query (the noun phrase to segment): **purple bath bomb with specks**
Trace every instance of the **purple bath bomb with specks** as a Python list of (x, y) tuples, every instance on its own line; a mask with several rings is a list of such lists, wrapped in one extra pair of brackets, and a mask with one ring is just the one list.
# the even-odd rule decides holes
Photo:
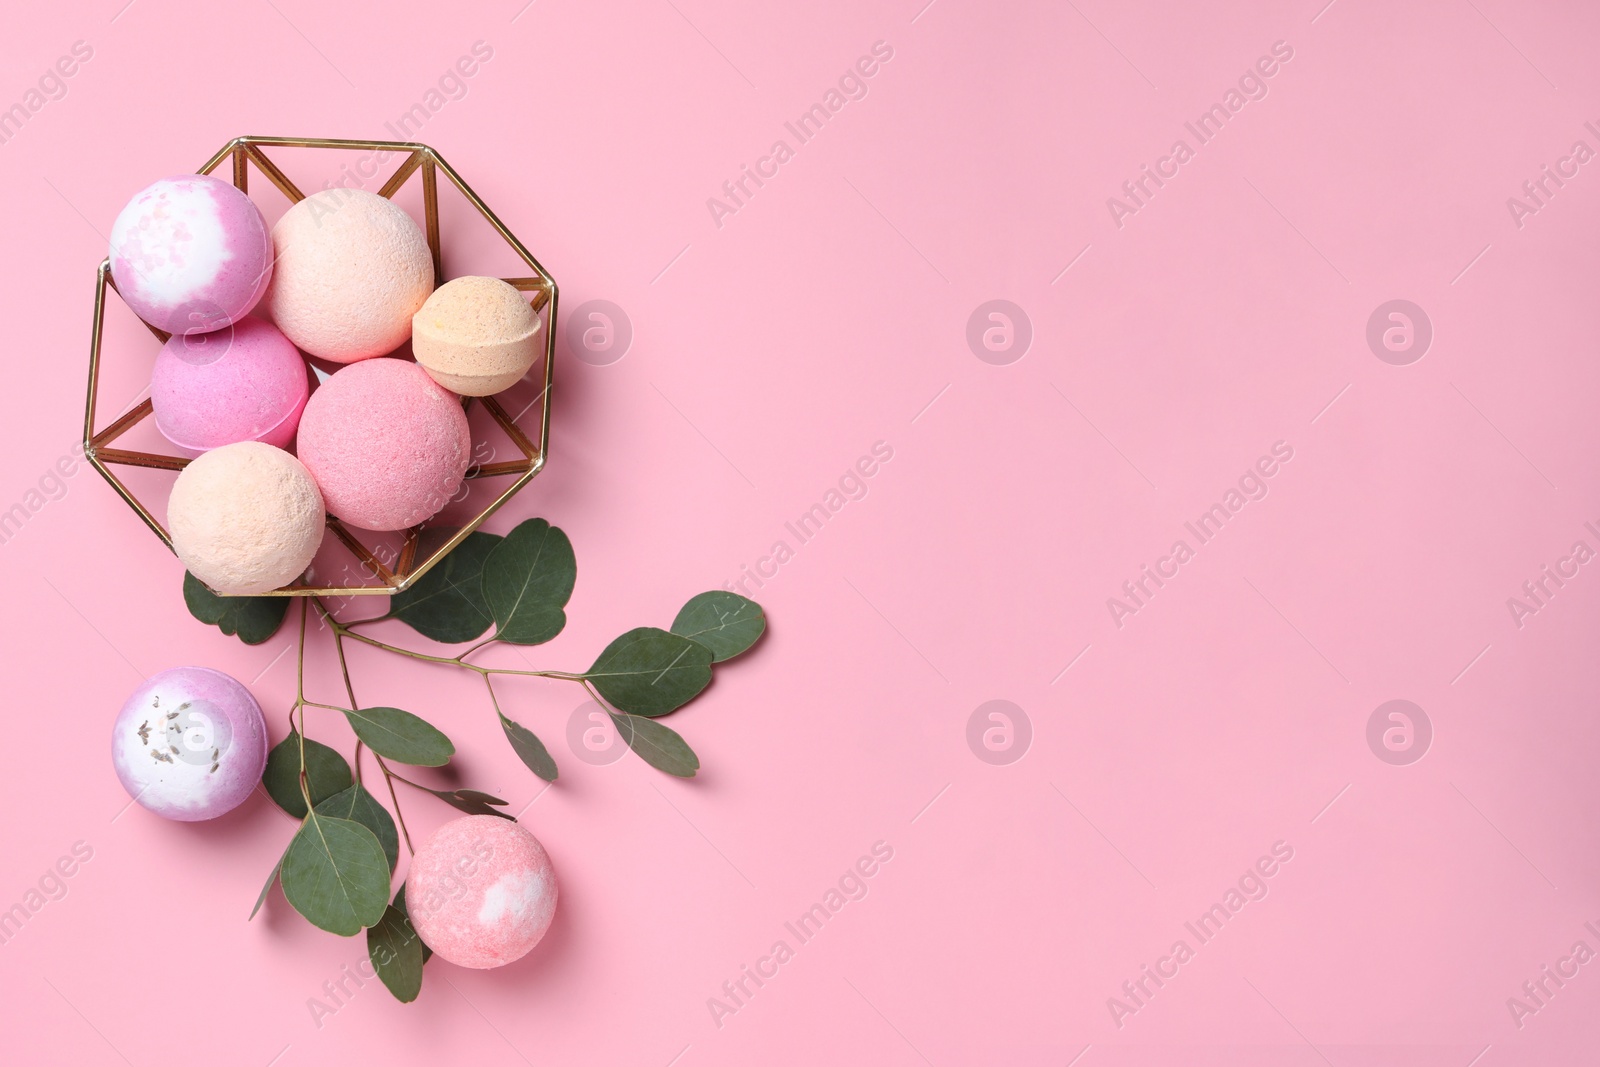
[(266, 726), (261, 709), (248, 688), (227, 674), (205, 667), (177, 667), (152, 676), (130, 696), (117, 717), (113, 730), (112, 753), (116, 774), (131, 797), (148, 810), (171, 820), (190, 822), (208, 820), (232, 811), (252, 793), (264, 771), (268, 750)]
[(220, 179), (203, 175), (182, 175), (159, 180), (136, 194), (113, 222), (110, 243), (111, 273), (122, 298), (146, 323), (173, 334), (207, 333), (231, 325), (249, 313), (262, 298), (271, 279), (273, 263), (271, 235), (262, 214), (246, 194)]
[(197, 453), (241, 441), (258, 441), (284, 449), (293, 437), (309, 394), (308, 367), (297, 349), (274, 325), (251, 315), (229, 327), (210, 333), (172, 336), (157, 356), (151, 379), (151, 400), (157, 428), (170, 442)]

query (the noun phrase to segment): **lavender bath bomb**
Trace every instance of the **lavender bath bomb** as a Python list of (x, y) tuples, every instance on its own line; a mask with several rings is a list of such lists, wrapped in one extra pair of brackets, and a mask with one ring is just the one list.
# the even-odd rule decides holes
[(263, 216), (246, 194), (213, 176), (183, 175), (159, 180), (136, 194), (113, 222), (110, 240), (111, 275), (123, 300), (147, 323), (173, 334), (212, 332), (236, 322), (254, 308), (268, 287), (273, 271), (272, 241)]
[(366, 191), (339, 188), (317, 192), (291, 207), (274, 226), (271, 237), (277, 260), (265, 303), (272, 319), (293, 342), (310, 355), (340, 363), (350, 363), (393, 352), (410, 337), (412, 315), (424, 304), (435, 283), (431, 252), (417, 223), (391, 200)]
[(273, 324), (249, 315), (227, 329), (200, 335), (174, 335), (158, 354), (152, 375), (151, 400), (157, 428), (171, 443), (196, 453), (240, 441), (258, 441), (284, 448), (293, 437), (309, 393), (307, 366), (294, 345)]
[(297, 443), (298, 454), (321, 490), (329, 512), (353, 527), (378, 531), (402, 530), (432, 517), (459, 491), (471, 456), (471, 432), (459, 399), (439, 386), (415, 363), (383, 357), (340, 368), (315, 391), (302, 414)]
[(435, 953), (458, 966), (480, 969), (499, 967), (521, 958), (543, 938), (553, 918), (559, 892), (550, 859), (539, 841), (518, 823), (488, 815), (461, 816), (439, 828), (414, 855), (407, 878), (407, 907), (416, 932)]
[(214, 818), (233, 810), (250, 795), (263, 773), (268, 751), (266, 727), (261, 709), (246, 686), (222, 672), (202, 667), (178, 667), (153, 675), (131, 695), (114, 721), (111, 753), (117, 775), (129, 795), (145, 808), (168, 819), (190, 822)]
[(168, 526), (175, 552), (191, 573), (217, 593), (225, 595), (254, 595), (274, 590), (294, 580), (309, 565), (320, 545), (325, 523), (323, 500), (305, 465), (285, 451), (260, 442), (238, 442), (209, 451), (191, 461), (179, 475), (168, 498)]

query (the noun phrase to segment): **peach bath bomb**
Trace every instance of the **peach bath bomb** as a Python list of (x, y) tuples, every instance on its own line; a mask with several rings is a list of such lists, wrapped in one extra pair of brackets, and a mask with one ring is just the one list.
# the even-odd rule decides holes
[(468, 276), (451, 280), (434, 291), (412, 319), (412, 347), (416, 360), (441, 386), (466, 396), (487, 396), (508, 388), (526, 374), (536, 360), (539, 348), (535, 336), (541, 325), (527, 300), (513, 286), (498, 278)]
[(412, 318), (433, 289), (434, 277), (431, 254), (423, 234), (411, 217), (389, 199), (361, 190), (333, 189), (317, 192), (291, 207), (272, 228), (272, 241), (277, 263), (264, 301), (272, 319), (288, 338), (310, 355), (340, 363), (351, 363), (395, 351), (410, 335)]
[(262, 297), (273, 273), (272, 242), (263, 216), (247, 195), (228, 183), (207, 175), (182, 175), (158, 181), (136, 194), (113, 222), (110, 240), (110, 270), (122, 299), (147, 323), (170, 333), (204, 333), (220, 329), (244, 317)]
[(551, 924), (557, 901), (558, 890), (549, 857), (537, 839), (517, 822), (487, 815), (461, 817), (443, 825), (415, 852), (407, 878), (407, 908), (417, 934), (436, 954), (459, 966), (480, 969), (502, 966), (521, 958), (541, 940)]
[(112, 755), (116, 772), (127, 793), (147, 809), (169, 819), (190, 822), (214, 818), (233, 810), (252, 793), (264, 770), (269, 747), (262, 709), (245, 686), (226, 674), (204, 667), (179, 667), (153, 675), (128, 698), (113, 726)]
[(436, 384), (418, 364), (382, 357), (340, 368), (313, 393), (300, 420), (297, 452), (321, 490), (329, 512), (350, 525), (368, 530), (389, 531), (406, 529), (435, 515), (460, 489), (471, 455), (471, 432), (459, 399)]
[(232, 443), (209, 451), (190, 462), (178, 476), (168, 499), (168, 525), (175, 553), (194, 576), (220, 595), (254, 595), (274, 590), (294, 580), (309, 565), (321, 542), (325, 521), (323, 500), (307, 468), (291, 454), (263, 442)]
[(309, 393), (308, 367), (293, 344), (273, 324), (249, 315), (230, 327), (209, 334), (173, 335), (157, 357), (151, 381), (151, 401), (158, 430), (176, 446), (198, 452), (241, 441), (254, 440), (284, 448), (293, 437)]

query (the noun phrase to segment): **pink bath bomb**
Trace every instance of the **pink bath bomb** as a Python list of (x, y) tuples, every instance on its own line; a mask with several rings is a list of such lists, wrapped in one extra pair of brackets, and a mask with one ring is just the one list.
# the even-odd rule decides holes
[(293, 438), (309, 393), (307, 366), (294, 345), (272, 324), (250, 315), (231, 326), (208, 334), (174, 335), (158, 355), (152, 376), (151, 399), (157, 427), (169, 441), (187, 450), (202, 451), (241, 441), (260, 441), (282, 448)]
[(226, 674), (205, 667), (178, 667), (153, 675), (130, 696), (114, 722), (111, 751), (116, 772), (127, 793), (146, 809), (169, 819), (192, 822), (214, 818), (234, 809), (250, 795), (264, 771), (268, 749), (266, 728), (261, 708), (245, 686)]
[(287, 452), (262, 442), (240, 442), (213, 449), (192, 460), (177, 477), (168, 499), (167, 518), (174, 551), (191, 573), (215, 592), (225, 595), (254, 595), (271, 591), (290, 583), (305, 570), (317, 552), (324, 532), (325, 516), (321, 494), (305, 466)]
[(386, 198), (363, 190), (334, 189), (317, 192), (291, 207), (274, 226), (271, 239), (278, 259), (265, 303), (274, 322), (297, 345), (310, 355), (340, 363), (350, 363), (393, 352), (410, 337), (412, 317), (427, 299), (434, 281), (431, 253), (421, 230), (405, 211)]
[(411, 362), (386, 358), (357, 363), (337, 370), (311, 397), (301, 417), (297, 447), (299, 456), (318, 484), (329, 512), (351, 526), (386, 532), (408, 528), (433, 516), (459, 491), (472, 450), (470, 429), (459, 399), (436, 384), (423, 369)]
[(213, 176), (183, 175), (157, 181), (134, 196), (114, 221), (110, 241), (111, 273), (122, 298), (145, 322), (170, 333), (204, 333), (220, 329), (243, 318), (261, 300), (273, 273), (272, 242), (263, 216), (246, 194)]
[(559, 892), (549, 857), (539, 841), (520, 824), (493, 816), (477, 815), (458, 818), (442, 826), (415, 852), (407, 878), (407, 909), (417, 934), (437, 955), (459, 966), (481, 969), (503, 966), (522, 957), (543, 938), (553, 918)]

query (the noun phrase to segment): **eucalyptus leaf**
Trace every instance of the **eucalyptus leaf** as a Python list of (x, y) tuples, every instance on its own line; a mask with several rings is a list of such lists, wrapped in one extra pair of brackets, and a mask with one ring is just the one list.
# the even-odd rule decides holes
[[(269, 796), (288, 814), (302, 820), (307, 813), (299, 782), (300, 760), (300, 734), (292, 729), (289, 736), (269, 752), (262, 782)], [(314, 806), (347, 788), (353, 783), (350, 767), (342, 755), (325, 745), (305, 738), (304, 745), (308, 789)]]
[(501, 714), (500, 723), (514, 750), (525, 765), (544, 781), (555, 781), (558, 776), (558, 768), (543, 742), (528, 728)]
[(455, 752), (455, 746), (441, 731), (414, 714), (396, 708), (377, 707), (343, 711), (357, 737), (379, 755), (413, 766), (443, 766)]
[(403, 885), (393, 904), (387, 907), (379, 923), (367, 930), (368, 953), (376, 973), (395, 998), (404, 1003), (413, 1002), (420, 993), (425, 960), (425, 947), (413, 927), (405, 910)]
[(575, 585), (576, 567), (572, 546), (564, 532), (543, 519), (530, 519), (516, 526), (489, 554), (482, 567), (483, 590), (497, 623), (496, 638), (510, 643), (530, 645), (549, 641), (563, 630), (566, 619), (564, 610)]
[(186, 605), (193, 616), (205, 624), (217, 626), (225, 635), (236, 636), (246, 645), (259, 645), (271, 638), (279, 629), (289, 607), (289, 597), (221, 597), (214, 593), (186, 570), (183, 582), (183, 593)]
[(473, 800), (504, 807), (509, 805), (509, 801), (502, 799), (483, 791), (472, 789), (458, 789), (453, 791), (459, 796)]
[(451, 790), (438, 790), (426, 790), (446, 803), (468, 814), (488, 814), (514, 821), (514, 817), (499, 810), (493, 805), (506, 806), (509, 802), (479, 791), (467, 789)]
[(285, 896), (293, 907), (315, 926), (340, 936), (350, 936), (381, 921), (388, 905), (390, 872), (382, 845), (371, 830), (357, 822), (324, 816), (314, 811), (306, 817), (283, 859), (280, 876)]
[(317, 804), (317, 814), (358, 822), (370, 829), (378, 839), (383, 848), (391, 871), (395, 869), (398, 858), (399, 837), (393, 817), (372, 793), (357, 783)]
[(670, 713), (698, 695), (711, 681), (712, 650), (695, 640), (653, 627), (641, 627), (630, 631), (612, 642), (584, 675), (611, 705), (623, 712), (654, 717)]
[[(502, 537), (476, 530), (461, 541), (445, 558), (419, 578), (415, 584), (391, 597), (389, 615), (399, 619), (423, 635), (441, 643), (463, 643), (480, 637), (495, 620), (484, 594), (481, 577), (485, 560)], [(451, 530), (426, 531), (423, 538), (454, 534)]]
[(714, 663), (725, 661), (749, 649), (763, 634), (766, 624), (765, 616), (759, 604), (738, 594), (723, 590), (714, 590), (699, 594), (688, 601), (677, 615), (671, 627), (673, 633), (692, 639), (712, 650)]
[(621, 738), (652, 767), (678, 777), (687, 778), (694, 776), (700, 765), (696, 755), (676, 732), (651, 718), (611, 713), (611, 718)]
[(251, 911), (249, 918), (251, 921), (259, 911), (274, 885), (278, 880), (283, 861), (281, 856), (270, 873)]

